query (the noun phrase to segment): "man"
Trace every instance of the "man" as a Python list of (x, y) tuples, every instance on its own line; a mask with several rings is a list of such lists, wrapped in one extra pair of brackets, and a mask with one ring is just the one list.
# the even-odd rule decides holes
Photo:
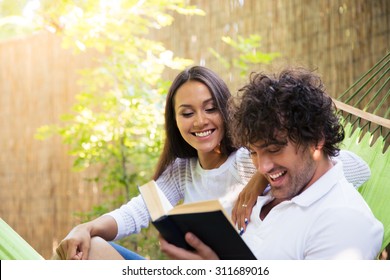
[[(330, 158), (337, 155), (339, 151), (338, 145), (344, 138), (344, 131), (337, 118), (332, 100), (325, 92), (321, 80), (311, 72), (301, 68), (283, 70), (279, 75), (271, 76), (260, 74), (252, 75), (249, 83), (240, 90), (238, 97), (231, 101), (232, 118), (231, 123), (233, 139), (237, 145), (247, 147), (259, 172), (269, 180), (270, 190), (266, 195), (259, 197), (252, 211), (251, 220), (243, 237), (246, 242), (258, 259), (375, 259), (379, 252), (383, 237), (383, 226), (373, 215), (370, 209), (361, 196), (347, 181), (344, 176), (341, 162)], [(161, 249), (172, 258), (187, 259), (217, 259), (217, 255), (194, 235), (187, 233), (187, 242), (195, 248), (195, 252), (186, 251), (161, 240)]]

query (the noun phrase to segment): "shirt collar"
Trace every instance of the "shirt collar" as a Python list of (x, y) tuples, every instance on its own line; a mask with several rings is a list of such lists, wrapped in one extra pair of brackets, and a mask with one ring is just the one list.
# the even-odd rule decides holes
[(344, 176), (343, 167), (342, 162), (334, 158), (332, 159), (334, 166), (330, 169), (315, 182), (307, 189), (299, 195), (293, 198), (291, 202), (306, 208), (327, 194)]

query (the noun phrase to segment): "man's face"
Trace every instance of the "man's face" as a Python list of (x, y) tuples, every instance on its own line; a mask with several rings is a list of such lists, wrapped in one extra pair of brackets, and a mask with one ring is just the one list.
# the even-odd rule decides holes
[(314, 182), (314, 175), (317, 168), (317, 162), (314, 160), (313, 155), (315, 149), (313, 145), (306, 147), (306, 149), (302, 146), (298, 148), (297, 145), (289, 140), (285, 141), (279, 141), (271, 143), (265, 143), (263, 140), (250, 145), (251, 158), (258, 171), (266, 177), (271, 186), (271, 192), (274, 197), (280, 199), (290, 199), (299, 194)]

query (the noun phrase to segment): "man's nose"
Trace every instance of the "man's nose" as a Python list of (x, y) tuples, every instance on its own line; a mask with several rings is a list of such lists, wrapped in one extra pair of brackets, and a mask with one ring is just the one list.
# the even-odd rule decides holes
[(268, 173), (272, 170), (273, 166), (273, 162), (270, 157), (269, 157), (265, 155), (257, 155), (256, 160), (255, 166), (256, 166), (258, 171), (262, 174), (264, 174)]

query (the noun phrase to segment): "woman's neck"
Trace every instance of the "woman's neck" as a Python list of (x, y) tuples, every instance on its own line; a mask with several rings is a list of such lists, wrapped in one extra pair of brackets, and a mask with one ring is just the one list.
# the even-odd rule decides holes
[(200, 164), (202, 168), (207, 170), (214, 169), (218, 168), (219, 167), (227, 160), (228, 156), (224, 154), (218, 153), (214, 151), (207, 153), (198, 153), (198, 159)]

